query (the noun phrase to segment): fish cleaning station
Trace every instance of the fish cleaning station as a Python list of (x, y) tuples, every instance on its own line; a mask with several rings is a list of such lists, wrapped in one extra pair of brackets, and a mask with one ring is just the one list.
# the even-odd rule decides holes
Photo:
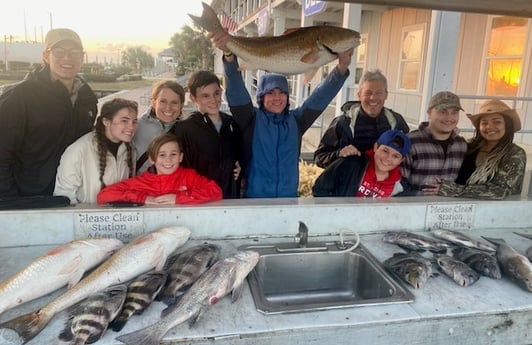
[[(191, 329), (187, 322), (177, 326), (165, 335), (161, 344), (354, 344), (532, 344), (532, 299), (530, 293), (503, 275), (501, 280), (483, 277), (468, 287), (460, 286), (444, 274), (429, 278), (421, 288), (415, 289), (393, 275), (394, 284), (386, 285), (386, 280), (374, 277), (372, 272), (380, 272), (382, 262), (403, 249), (381, 240), (387, 231), (403, 230), (431, 237), (431, 231), (438, 229), (454, 229), (479, 240), (481, 236), (503, 239), (522, 254), (532, 245), (532, 241), (518, 236), (512, 232), (532, 234), (532, 202), (526, 197), (515, 197), (502, 202), (436, 197), (412, 197), (382, 200), (357, 198), (301, 198), (226, 200), (198, 206), (161, 207), (150, 206), (118, 208), (88, 205), (42, 210), (0, 211), (1, 263), (0, 280), (4, 280), (50, 249), (76, 239), (91, 237), (112, 237), (127, 242), (141, 234), (166, 226), (179, 225), (191, 230), (190, 238), (178, 251), (200, 243), (212, 243), (220, 246), (222, 259), (245, 247), (256, 248), (263, 256), (246, 282), (240, 299), (231, 304), (231, 297), (226, 297), (207, 309)], [(142, 315), (134, 315), (119, 333), (109, 330), (96, 344), (122, 344), (116, 337), (150, 325), (160, 320), (160, 313), (166, 305), (155, 300)], [(294, 280), (342, 291), (351, 291), (366, 299), (361, 301), (349, 296), (330, 304), (323, 303), (336, 292), (306, 292), (315, 303), (309, 303), (295, 291), (288, 291)], [(29, 344), (64, 344), (57, 337), (64, 327), (66, 313), (61, 311)], [(55, 292), (7, 311), (0, 315), (0, 323), (37, 310), (64, 292), (64, 288)], [(353, 251), (356, 255), (338, 255), (336, 244), (342, 239), (346, 250), (357, 238), (358, 233), (361, 246)], [(0, 329), (0, 344), (17, 344), (7, 329)], [(252, 295), (250, 284), (262, 285), (263, 301)], [(342, 272), (347, 272), (352, 289), (340, 285)], [(401, 292), (406, 294), (403, 300), (383, 298)], [(308, 233), (300, 233), (300, 221), (307, 225)], [(369, 252), (368, 260), (359, 260), (358, 255)], [(275, 296), (275, 289), (285, 289), (282, 295)]]

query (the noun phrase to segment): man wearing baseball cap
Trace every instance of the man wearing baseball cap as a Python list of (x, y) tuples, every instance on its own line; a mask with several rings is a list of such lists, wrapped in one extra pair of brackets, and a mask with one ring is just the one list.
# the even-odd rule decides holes
[(81, 40), (77, 33), (68, 28), (57, 28), (51, 30), (46, 34), (42, 56), (43, 65), (28, 73), (24, 80), (6, 88), (0, 97), (0, 122), (4, 125), (0, 126), (0, 197), (15, 197), (52, 195), (54, 188), (56, 172), (63, 150), (77, 139), (92, 129), (97, 112), (97, 97), (87, 83), (78, 76), (83, 62), (84, 51)]
[(427, 112), (429, 120), (420, 124), (418, 129), (413, 131), (408, 134), (411, 141), (411, 149), (404, 162), (401, 166), (402, 181), (405, 191), (400, 195), (437, 195), (442, 180), (454, 181), (457, 177), (467, 149), (467, 145), (465, 139), (457, 134), (457, 127), (460, 113), (463, 109), (458, 96), (448, 91), (435, 93), (430, 100)]
[(387, 130), (379, 136), (372, 149), (367, 150), (364, 155), (342, 157), (332, 162), (317, 179), (313, 187), (313, 193), (314, 197), (335, 196), (339, 197), (348, 196), (382, 198), (394, 195), (402, 191), (400, 170), (399, 166), (409, 152), (411, 145), (410, 140), (406, 134), (399, 130)]

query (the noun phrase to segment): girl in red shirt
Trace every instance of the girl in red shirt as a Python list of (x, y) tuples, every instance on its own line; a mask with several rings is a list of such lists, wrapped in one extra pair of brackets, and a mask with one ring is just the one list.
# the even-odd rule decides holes
[(179, 167), (183, 157), (180, 141), (175, 135), (167, 133), (154, 138), (148, 146), (149, 160), (153, 165), (149, 170), (139, 175), (106, 187), (99, 192), (97, 199), (99, 204), (114, 202), (128, 202), (152, 205), (197, 204), (222, 199), (222, 192), (220, 188), (215, 182), (200, 175), (193, 169)]

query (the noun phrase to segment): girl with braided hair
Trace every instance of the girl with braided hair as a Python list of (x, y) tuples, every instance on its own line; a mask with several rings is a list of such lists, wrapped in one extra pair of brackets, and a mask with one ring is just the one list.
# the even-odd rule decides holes
[(520, 194), (526, 166), (526, 153), (524, 149), (513, 143), (514, 133), (521, 129), (521, 124), (519, 116), (515, 110), (507, 106), (504, 102), (497, 100), (488, 100), (482, 104), (477, 114), (466, 114), (476, 129), (474, 137), (468, 142), (468, 150), (457, 178), (455, 182), (447, 181), (441, 181), (441, 186), (437, 195), (484, 199), (499, 200), (507, 198), (509, 195)]
[(70, 197), (71, 204), (84, 203), (95, 203), (98, 192), (106, 186), (135, 175), (135, 154), (131, 143), (137, 127), (138, 103), (121, 98), (114, 98), (104, 103), (101, 108), (100, 115), (97, 119), (93, 131), (83, 136), (67, 148), (61, 158), (57, 173), (54, 194)]

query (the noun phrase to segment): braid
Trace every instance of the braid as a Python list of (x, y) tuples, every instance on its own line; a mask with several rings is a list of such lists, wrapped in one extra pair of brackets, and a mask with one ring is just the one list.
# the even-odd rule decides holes
[(103, 123), (102, 117), (99, 117), (95, 126), (95, 139), (96, 141), (99, 160), (99, 180), (101, 184), (101, 188), (102, 190), (105, 186), (103, 179), (105, 172), (107, 159), (107, 155), (108, 149), (104, 144), (105, 130)]
[(133, 177), (135, 170), (133, 166), (134, 164), (133, 156), (133, 152), (132, 145), (129, 143), (125, 143), (127, 150), (127, 165), (128, 163), (129, 172), (128, 177)]

